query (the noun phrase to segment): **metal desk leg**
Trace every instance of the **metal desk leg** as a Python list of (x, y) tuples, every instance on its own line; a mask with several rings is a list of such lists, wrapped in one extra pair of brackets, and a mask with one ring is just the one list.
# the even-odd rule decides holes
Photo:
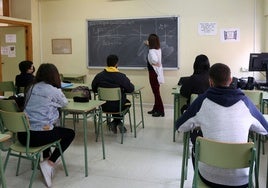
[(0, 151), (0, 168), (1, 182), (3, 188), (6, 188), (6, 182), (5, 175), (4, 172), (5, 174), (3, 167), (1, 155), (1, 149)]
[(256, 133), (255, 132), (256, 136), (257, 147), (256, 162), (256, 169), (255, 167), (256, 172), (254, 173), (257, 173), (257, 178), (255, 178), (255, 180), (256, 188), (260, 187), (259, 186), (259, 179), (258, 181), (259, 173), (260, 157), (260, 155), (261, 151), (260, 153), (261, 145), (261, 135)]
[(268, 154), (267, 156), (267, 168), (266, 181), (266, 187), (268, 187)]
[(132, 95), (132, 101), (133, 111), (134, 125), (134, 136), (136, 139), (136, 121), (135, 108), (135, 97), (133, 93)]
[(143, 109), (142, 100), (141, 91), (139, 91), (140, 104), (141, 114), (142, 127), (144, 128), (144, 122)]
[(175, 142), (176, 127), (176, 122), (178, 118), (179, 112), (179, 108), (178, 110), (179, 106), (179, 95), (174, 94), (174, 113), (173, 128), (173, 142)]
[[(99, 116), (98, 125), (100, 128), (101, 135), (102, 141), (102, 145), (103, 155), (103, 159), (105, 159), (105, 150), (104, 139), (103, 132), (102, 117), (102, 110), (101, 109), (97, 110), (99, 111), (98, 114)], [(95, 118), (95, 115), (94, 116)]]
[(83, 121), (84, 137), (84, 149), (85, 165), (85, 177), (89, 176), (88, 175), (88, 168), (87, 153), (87, 117), (86, 113), (83, 113)]
[[(134, 136), (136, 139), (136, 129), (141, 123), (143, 128), (144, 128), (144, 120), (143, 111), (142, 102), (141, 91), (139, 91), (133, 94), (132, 95), (133, 110), (134, 124)], [(141, 113), (141, 122), (140, 120), (138, 124), (136, 120), (135, 107), (135, 96), (136, 94), (139, 98)]]
[(189, 148), (189, 140), (190, 134), (189, 132), (185, 132), (183, 135), (183, 153), (182, 160), (181, 177), (181, 181), (180, 188), (183, 188), (184, 184), (184, 182), (187, 178), (188, 164)]

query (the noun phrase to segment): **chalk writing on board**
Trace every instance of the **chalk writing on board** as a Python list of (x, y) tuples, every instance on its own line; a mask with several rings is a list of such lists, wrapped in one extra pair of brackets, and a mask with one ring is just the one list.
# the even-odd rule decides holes
[(143, 42), (148, 39), (149, 34), (154, 33), (159, 36), (162, 50), (162, 59), (164, 68), (178, 68), (178, 17), (163, 17), (161, 18), (153, 18), (110, 20), (88, 20), (88, 67), (105, 67), (106, 63), (106, 57), (110, 54), (115, 54), (119, 56), (119, 66), (129, 68), (144, 68), (147, 64), (146, 58), (148, 53), (148, 48)]

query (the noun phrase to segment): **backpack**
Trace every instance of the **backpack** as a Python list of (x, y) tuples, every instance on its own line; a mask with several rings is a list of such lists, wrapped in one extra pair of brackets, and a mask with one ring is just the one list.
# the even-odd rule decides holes
[(91, 100), (91, 92), (89, 88), (90, 87), (84, 86), (79, 86), (71, 90), (74, 92), (82, 92), (83, 97), (88, 98), (86, 99)]

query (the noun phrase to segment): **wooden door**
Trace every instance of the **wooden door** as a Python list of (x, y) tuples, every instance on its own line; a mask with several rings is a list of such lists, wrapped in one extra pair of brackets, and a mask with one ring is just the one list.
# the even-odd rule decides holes
[(16, 27), (12, 26), (10, 27), (0, 27), (0, 38), (1, 52), (2, 76), (2, 80), (5, 81), (15, 81), (15, 77), (19, 72), (18, 63), (26, 59), (26, 53), (25, 32), (25, 28), (23, 27)]
[[(32, 39), (32, 24), (28, 22), (22, 22), (13, 20), (9, 20), (0, 18), (0, 23), (7, 24), (10, 26), (21, 26), (25, 28), (25, 46), (26, 53), (25, 51), (26, 58), (24, 59), (32, 61), (33, 59)], [(2, 67), (2, 58), (1, 56), (0, 58), (0, 81), (4, 80), (3, 79), (2, 72), (3, 74)], [(1, 55), (1, 53), (0, 52), (0, 57)]]

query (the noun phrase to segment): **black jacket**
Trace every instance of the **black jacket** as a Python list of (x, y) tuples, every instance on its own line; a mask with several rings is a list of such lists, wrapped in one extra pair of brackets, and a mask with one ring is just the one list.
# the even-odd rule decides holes
[[(92, 89), (94, 93), (97, 93), (98, 91), (98, 87), (112, 88), (119, 87), (121, 88), (122, 96), (122, 104), (124, 105), (126, 102), (126, 94), (124, 93), (130, 93), (134, 91), (134, 86), (130, 81), (128, 77), (124, 74), (120, 72), (109, 72), (105, 70), (101, 71), (103, 72), (98, 73), (95, 77), (92, 82)], [(108, 102), (103, 105), (103, 110), (107, 109), (108, 108), (110, 109), (114, 107), (119, 105), (112, 102)], [(114, 108), (114, 111), (118, 111), (119, 110)]]

